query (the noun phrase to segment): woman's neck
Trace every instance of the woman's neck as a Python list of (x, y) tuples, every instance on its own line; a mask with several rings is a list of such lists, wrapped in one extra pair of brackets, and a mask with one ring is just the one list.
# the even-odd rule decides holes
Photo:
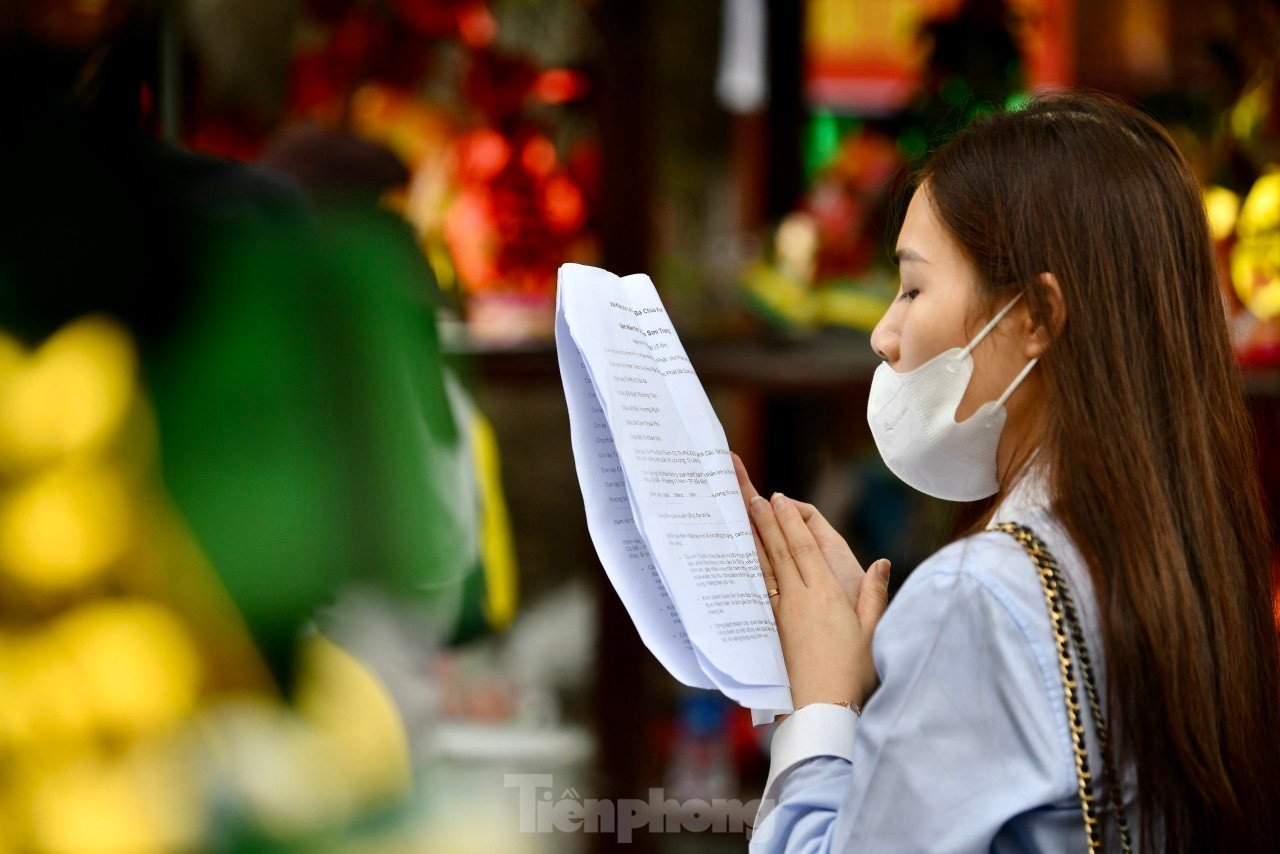
[(1020, 480), (1030, 474), (1029, 468), (1041, 464), (1036, 457), (1042, 446), (1039, 442), (1031, 443), (1024, 440), (1011, 448), (1001, 465), (1001, 454), (997, 453), (997, 477), (1000, 487), (989, 507), (982, 515), (979, 520), (980, 527), (985, 529), (991, 522), (999, 508)]

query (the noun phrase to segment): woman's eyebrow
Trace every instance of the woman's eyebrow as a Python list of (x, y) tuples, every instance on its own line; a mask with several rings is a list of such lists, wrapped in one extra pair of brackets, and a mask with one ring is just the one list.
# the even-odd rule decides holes
[(894, 252), (893, 259), (896, 266), (901, 264), (904, 261), (914, 261), (922, 263), (928, 263), (926, 259), (913, 249), (905, 247), (899, 248)]

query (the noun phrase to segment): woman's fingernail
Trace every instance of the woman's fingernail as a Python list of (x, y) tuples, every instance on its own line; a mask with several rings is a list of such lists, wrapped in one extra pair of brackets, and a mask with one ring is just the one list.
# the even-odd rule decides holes
[(881, 559), (879, 570), (882, 578), (887, 581), (890, 577), (891, 563), (888, 559)]
[(768, 502), (758, 495), (751, 498), (750, 505), (752, 512), (759, 514), (768, 508)]
[(784, 504), (786, 497), (780, 492), (774, 492), (771, 498), (772, 501), (775, 506), (780, 507)]

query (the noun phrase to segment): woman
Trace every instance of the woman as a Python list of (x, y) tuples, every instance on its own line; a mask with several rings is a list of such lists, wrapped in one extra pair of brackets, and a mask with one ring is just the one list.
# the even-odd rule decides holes
[[(1044, 95), (1019, 111), (980, 119), (941, 148), (919, 172), (897, 239), (901, 291), (871, 336), (880, 358), (869, 401), (869, 425), (889, 468), (912, 487), (961, 504), (952, 541), (914, 570), (886, 610), (887, 561), (866, 572), (815, 508), (779, 495), (765, 501), (738, 468), (781, 638), (796, 710), (774, 732), (770, 774), (751, 845), (753, 851), (1061, 851), (1087, 849), (1081, 789), (1092, 797), (1107, 850), (1153, 851), (1280, 850), (1280, 667), (1264, 502), (1256, 474), (1252, 436), (1222, 307), (1214, 257), (1197, 182), (1169, 135), (1149, 117), (1101, 95)], [(1019, 539), (989, 526), (1017, 522), (1039, 537), (1057, 562), (1096, 681), (1101, 728), (1082, 692), (1084, 663), (1074, 652), (1079, 743), (1071, 735), (1060, 652), (1038, 567)], [(1076, 763), (1081, 749), (1093, 779), (1082, 787)]]

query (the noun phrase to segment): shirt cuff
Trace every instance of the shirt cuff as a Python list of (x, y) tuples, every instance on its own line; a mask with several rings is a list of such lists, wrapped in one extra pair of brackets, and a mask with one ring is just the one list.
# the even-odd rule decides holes
[(756, 828), (777, 802), (777, 790), (790, 770), (805, 760), (820, 756), (829, 756), (851, 761), (857, 713), (843, 706), (829, 703), (809, 704), (794, 712), (775, 729), (770, 749), (770, 768), (756, 822)]

